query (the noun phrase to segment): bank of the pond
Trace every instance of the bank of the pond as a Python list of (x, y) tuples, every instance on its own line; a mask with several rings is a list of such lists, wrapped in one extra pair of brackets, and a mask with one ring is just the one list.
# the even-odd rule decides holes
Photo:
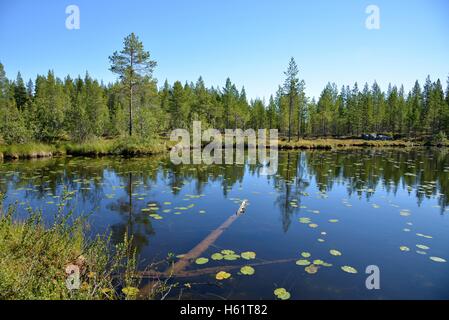
[(173, 144), (166, 140), (158, 140), (141, 142), (139, 141), (128, 141), (120, 139), (100, 139), (81, 143), (67, 142), (52, 144), (32, 143), (8, 145), (0, 145), (0, 160), (5, 159), (29, 159), (68, 155), (79, 156), (98, 156), (117, 155), (138, 156), (159, 154), (167, 151)]
[(298, 140), (293, 140), (289, 142), (284, 140), (279, 141), (279, 149), (283, 150), (304, 149), (326, 149), (328, 150), (341, 148), (360, 147), (385, 148), (390, 148), (394, 147), (396, 148), (419, 147), (425, 144), (422, 142), (400, 140), (382, 141), (375, 141), (359, 139), (300, 139)]
[[(81, 143), (67, 142), (54, 144), (52, 145), (39, 143), (35, 143), (8, 145), (0, 145), (0, 160), (5, 159), (25, 159), (49, 157), (65, 155), (82, 156), (104, 156), (113, 155), (142, 156), (160, 154), (168, 151), (177, 143), (166, 139), (159, 139), (151, 141), (145, 141), (118, 139), (100, 139)], [(289, 142), (285, 140), (278, 140), (278, 146), (280, 150), (296, 150), (319, 149), (329, 150), (343, 148), (408, 148), (428, 146), (434, 146), (421, 140), (410, 141), (402, 140), (380, 141), (375, 141), (359, 139), (330, 139), (318, 138), (316, 139), (305, 139), (293, 140)], [(449, 147), (447, 144), (444, 146), (438, 145), (438, 147)], [(207, 142), (203, 142), (203, 146), (207, 145)]]
[(27, 300), (32, 299), (42, 300), (77, 299), (88, 300), (133, 299), (137, 297), (140, 279), (130, 275), (135, 275), (136, 258), (126, 237), (121, 243), (111, 246), (108, 237), (98, 236), (92, 240), (87, 237), (85, 231), (85, 223), (82, 218), (72, 219), (70, 213), (64, 214), (60, 212), (51, 225), (45, 225), (42, 221), (42, 214), (34, 211), (28, 218), (21, 220), (16, 217), (16, 211), (14, 207), (2, 208), (0, 203), (0, 269), (0, 300)]

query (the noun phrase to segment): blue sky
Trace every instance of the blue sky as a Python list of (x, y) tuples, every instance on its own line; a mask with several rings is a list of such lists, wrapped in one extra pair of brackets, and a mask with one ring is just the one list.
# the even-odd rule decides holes
[[(338, 85), (378, 81), (384, 90), (389, 82), (405, 85), (408, 90), (417, 78), (422, 83), (429, 73), (432, 79), (441, 78), (445, 84), (449, 71), (449, 0), (373, 0), (369, 1), (337, 0), (302, 1), (296, 0), (192, 0), (150, 1), (62, 0), (18, 0), (12, 1), (0, 0), (0, 62), (4, 64), (8, 77), (15, 78), (19, 69), (26, 80), (53, 69), (58, 77), (83, 75), (88, 70), (91, 75), (106, 82), (115, 80), (115, 76), (108, 70), (109, 64), (108, 57), (112, 52), (121, 48), (123, 37), (135, 31), (158, 64), (154, 74), (161, 86), (164, 80), (195, 81), (201, 74), (207, 85), (223, 86), (227, 76), (240, 87), (244, 85), (249, 97), (269, 97), (282, 82), (289, 58), (294, 56), (300, 68), (300, 76), (306, 81), (307, 95), (318, 96), (327, 82), (334, 82)], [(80, 30), (67, 30), (65, 7), (75, 3), (80, 9)], [(365, 29), (366, 6), (376, 4), (380, 10), (380, 30)]]

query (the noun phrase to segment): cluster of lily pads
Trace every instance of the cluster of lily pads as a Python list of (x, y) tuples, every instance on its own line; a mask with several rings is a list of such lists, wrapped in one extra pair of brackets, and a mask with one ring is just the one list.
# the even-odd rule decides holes
[[(324, 261), (320, 259), (315, 259), (311, 261), (308, 259), (311, 257), (311, 253), (307, 252), (302, 252), (301, 254), (302, 258), (296, 261), (296, 265), (305, 267), (304, 270), (309, 274), (316, 274), (318, 271), (319, 267), (332, 267), (333, 265)], [(349, 273), (357, 273), (357, 271), (354, 267), (348, 266), (347, 267), (346, 265), (341, 267), (342, 270)], [(332, 249), (328, 252), (333, 256), (341, 256), (342, 254), (341, 252), (335, 249)]]
[[(422, 255), (427, 255), (428, 251), (430, 248), (429, 246), (421, 244), (416, 244), (416, 253)], [(429, 259), (435, 262), (443, 263), (448, 261), (443, 258), (435, 256), (430, 256)], [(398, 248), (404, 252), (408, 252), (412, 250), (407, 246), (403, 245), (402, 245)], [(423, 237), (429, 239), (433, 237), (419, 233), (416, 233), (417, 236)]]
[[(151, 202), (150, 202), (146, 208), (141, 209), (142, 212), (152, 212), (148, 215), (156, 220), (160, 220), (163, 219), (163, 215), (162, 217), (159, 213), (157, 213), (160, 209), (157, 203)], [(170, 213), (173, 209), (173, 214), (178, 215), (182, 214), (183, 211), (186, 211), (196, 206), (192, 203), (186, 206), (177, 206), (172, 209), (170, 208), (166, 208), (162, 210), (162, 213)], [(182, 200), (188, 201), (192, 199), (197, 199), (204, 196), (204, 194), (200, 194), (202, 195), (185, 195), (185, 198)], [(173, 203), (167, 201), (162, 203), (165, 206), (169, 206)], [(202, 214), (206, 213), (205, 209), (197, 211)]]
[[(242, 252), (238, 254), (234, 251), (229, 249), (225, 249), (218, 252), (211, 254), (210, 259), (216, 261), (226, 260), (227, 261), (234, 261), (238, 259), (251, 260), (256, 259), (256, 253), (252, 251), (248, 251)], [(250, 276), (255, 273), (255, 269), (251, 265), (246, 265), (240, 268), (240, 274)], [(228, 279), (232, 276), (229, 272), (223, 271), (219, 271), (215, 277), (218, 280), (223, 280)], [(196, 265), (203, 265), (209, 262), (209, 258), (204, 257), (200, 257), (195, 260)]]

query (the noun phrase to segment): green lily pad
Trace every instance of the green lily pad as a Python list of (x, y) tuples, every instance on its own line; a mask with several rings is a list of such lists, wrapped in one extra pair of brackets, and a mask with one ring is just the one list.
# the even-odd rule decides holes
[(308, 258), (312, 255), (308, 252), (303, 252), (302, 251), (301, 256), (305, 258)]
[(428, 258), (431, 258), (429, 259), (435, 262), (443, 263), (447, 261), (446, 260), (442, 258), (433, 256), (432, 256)]
[(231, 277), (231, 274), (227, 272), (223, 271), (221, 271), (216, 274), (216, 279), (218, 280), (222, 280), (227, 279)]
[(317, 228), (318, 226), (318, 225), (314, 223), (310, 223), (308, 226), (311, 228)]
[(304, 217), (300, 218), (299, 217), (299, 222), (305, 224), (309, 224), (311, 222), (310, 218)]
[(423, 250), (428, 250), (431, 249), (427, 246), (421, 244), (417, 244), (416, 247)]
[(342, 266), (341, 269), (346, 272), (349, 273), (356, 274), (357, 272), (358, 271), (354, 268), (350, 266)]
[(306, 267), (305, 266), (305, 271), (309, 274), (316, 274), (318, 271), (318, 267), (316, 265), (312, 264), (310, 265)]
[(411, 250), (406, 246), (400, 246), (399, 250), (400, 248), (400, 250), (406, 252)]
[(296, 265), (303, 266), (307, 266), (311, 264), (312, 263), (308, 260), (304, 259), (301, 259), (296, 261)]
[(321, 265), (325, 262), (319, 259), (317, 259), (313, 261), (313, 264), (316, 265)]
[(274, 293), (277, 298), (283, 300), (288, 300), (291, 296), (289, 292), (284, 288), (279, 288), (275, 290), (274, 289)]
[(222, 254), (220, 253), (215, 253), (211, 255), (211, 259), (214, 260), (222, 260), (224, 258)]
[(432, 236), (427, 235), (420, 233), (416, 233), (417, 236), (423, 237), (428, 239), (432, 239)]
[(248, 251), (246, 252), (242, 252), (241, 255), (242, 258), (248, 260), (255, 259), (256, 257), (256, 253), (254, 252)]
[(253, 275), (255, 273), (255, 269), (253, 267), (249, 266), (245, 266), (240, 269), (240, 272), (245, 275)]
[(224, 255), (228, 255), (236, 253), (232, 250), (225, 249), (220, 252)]
[(331, 255), (336, 256), (340, 256), (342, 255), (340, 251), (332, 249), (332, 250), (329, 251)]
[(337, 219), (329, 219), (331, 220), (327, 220), (331, 223), (336, 223), (340, 221)]
[(240, 257), (239, 255), (235, 254), (227, 254), (229, 255), (225, 255), (223, 256), (225, 260), (229, 261), (233, 261), (239, 259)]
[(200, 265), (208, 263), (209, 259), (208, 258), (200, 257), (201, 258), (197, 258), (195, 261), (196, 264)]

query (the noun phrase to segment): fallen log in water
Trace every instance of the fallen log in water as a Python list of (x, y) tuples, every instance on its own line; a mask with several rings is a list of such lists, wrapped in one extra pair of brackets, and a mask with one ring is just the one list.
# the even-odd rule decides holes
[[(162, 275), (177, 276), (183, 272), (187, 267), (213, 244), (226, 229), (230, 227), (233, 222), (244, 213), (248, 204), (248, 200), (244, 199), (242, 202), (238, 210), (216, 229), (211, 232), (211, 233), (192, 249), (166, 270)], [(146, 292), (151, 292), (157, 284), (157, 282), (151, 282), (140, 291), (144, 294)]]
[(173, 277), (180, 278), (193, 277), (211, 274), (215, 274), (220, 271), (227, 271), (235, 269), (239, 269), (245, 266), (250, 266), (254, 267), (267, 265), (287, 263), (292, 262), (298, 259), (280, 259), (282, 260), (266, 261), (246, 264), (244, 265), (232, 265), (212, 267), (193, 270), (186, 271), (182, 271), (176, 274), (169, 274), (165, 272), (150, 271), (144, 271), (139, 273), (139, 276), (145, 278), (159, 278), (157, 279), (164, 278)]

